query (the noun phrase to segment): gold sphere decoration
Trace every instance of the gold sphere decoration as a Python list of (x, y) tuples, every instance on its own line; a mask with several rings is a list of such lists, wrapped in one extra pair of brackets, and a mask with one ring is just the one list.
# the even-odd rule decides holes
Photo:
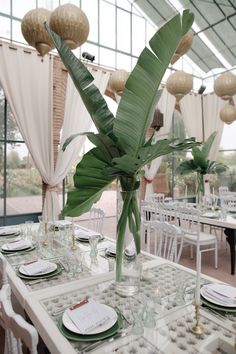
[(220, 114), (220, 119), (225, 123), (229, 125), (230, 124), (234, 121), (236, 120), (236, 107), (230, 104), (227, 104), (221, 109)]
[(72, 49), (74, 49), (80, 46), (87, 40), (89, 32), (89, 23), (88, 19), (86, 15), (80, 8), (75, 5), (71, 4), (65, 4), (56, 8), (52, 13), (50, 19), (49, 25), (52, 30), (57, 33), (66, 44)]
[(230, 98), (236, 94), (236, 76), (230, 72), (226, 72), (218, 77), (214, 82), (214, 90), (217, 96), (218, 96), (225, 100), (229, 100)]
[(48, 9), (41, 8), (31, 10), (25, 14), (22, 20), (21, 26), (21, 30), (24, 37), (27, 42), (32, 46), (37, 49), (41, 56), (43, 56), (49, 52), (50, 50), (54, 48), (54, 45), (44, 26), (45, 22), (49, 23), (49, 20), (51, 13)]
[(193, 86), (193, 80), (192, 75), (188, 74), (183, 71), (179, 70), (169, 76), (166, 83), (166, 88), (169, 93), (176, 97), (176, 101), (179, 102), (182, 98), (183, 97), (190, 92)]
[(172, 58), (171, 63), (172, 65), (182, 56), (189, 50), (192, 44), (194, 36), (192, 29), (190, 29), (183, 37), (173, 57)]
[(122, 95), (125, 88), (125, 85), (127, 80), (129, 76), (129, 72), (126, 71), (122, 69), (121, 69), (113, 72), (112, 73), (109, 80), (109, 85), (112, 91), (119, 95), (120, 96)]

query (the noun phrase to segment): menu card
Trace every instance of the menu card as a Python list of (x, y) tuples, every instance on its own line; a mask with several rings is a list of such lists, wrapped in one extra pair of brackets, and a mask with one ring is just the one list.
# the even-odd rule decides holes
[(92, 331), (98, 327), (103, 325), (108, 321), (113, 319), (116, 320), (117, 316), (116, 312), (111, 312), (109, 307), (107, 307), (99, 303), (92, 299), (85, 299), (80, 303), (74, 306), (68, 310), (68, 315), (78, 329), (81, 334), (88, 334)]

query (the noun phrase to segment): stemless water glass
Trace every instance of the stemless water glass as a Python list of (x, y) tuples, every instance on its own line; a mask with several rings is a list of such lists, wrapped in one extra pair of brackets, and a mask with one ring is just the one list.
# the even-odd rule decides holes
[(98, 247), (97, 249), (99, 239), (99, 235), (93, 235), (89, 237), (89, 243), (91, 248), (90, 255), (91, 259), (93, 259), (97, 257), (98, 251)]
[(31, 220), (27, 220), (29, 221), (25, 221), (25, 227), (26, 227), (25, 232), (26, 236), (25, 234), (27, 240), (32, 241), (32, 233), (33, 221)]

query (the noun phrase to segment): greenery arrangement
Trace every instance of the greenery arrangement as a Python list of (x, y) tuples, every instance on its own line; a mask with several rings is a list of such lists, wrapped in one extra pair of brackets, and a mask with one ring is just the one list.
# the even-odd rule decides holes
[[(117, 227), (116, 274), (116, 280), (120, 280), (126, 226), (128, 225), (134, 239), (137, 253), (140, 253), (140, 214), (135, 192), (139, 187), (139, 177), (143, 167), (157, 157), (178, 150), (188, 149), (197, 144), (193, 138), (183, 140), (173, 139), (163, 139), (152, 145), (152, 138), (145, 142), (146, 132), (150, 125), (157, 102), (160, 95), (159, 86), (163, 76), (183, 36), (189, 29), (193, 22), (194, 16), (189, 10), (185, 10), (182, 15), (178, 14), (162, 26), (149, 42), (151, 50), (146, 48), (142, 51), (135, 67), (128, 78), (125, 89), (119, 104), (116, 117), (110, 112), (104, 99), (96, 86), (92, 84), (93, 77), (83, 64), (51, 29), (45, 24), (46, 28), (54, 42), (55, 46), (75, 85), (99, 133), (84, 133), (95, 147), (82, 157), (81, 162), (77, 165), (74, 177), (74, 188), (68, 192), (68, 199), (62, 214), (69, 216), (78, 216), (90, 210), (93, 204), (98, 201), (102, 193), (113, 180), (118, 179), (122, 190), (123, 206)], [(75, 134), (66, 141), (64, 149), (75, 137), (79, 134)]]
[(189, 160), (184, 161), (177, 167), (176, 172), (177, 174), (184, 175), (194, 172), (198, 173), (197, 174), (197, 181), (198, 185), (197, 192), (204, 194), (204, 175), (209, 174), (223, 173), (228, 167), (221, 163), (214, 161), (210, 161), (208, 157), (213, 143), (217, 133), (213, 132), (208, 138), (205, 143), (202, 144), (201, 148), (196, 146), (192, 148), (192, 154), (193, 158)]

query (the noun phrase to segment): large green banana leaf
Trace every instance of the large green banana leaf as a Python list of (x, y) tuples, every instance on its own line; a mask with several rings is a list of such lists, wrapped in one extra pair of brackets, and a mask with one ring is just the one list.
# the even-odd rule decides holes
[[(104, 189), (117, 177), (124, 176), (137, 175), (140, 168), (156, 157), (166, 154), (178, 148), (170, 145), (171, 141), (159, 141), (153, 145), (145, 143), (145, 137), (159, 94), (158, 89), (163, 76), (183, 36), (191, 26), (193, 21), (193, 14), (186, 9), (181, 17), (179, 13), (159, 29), (149, 42), (152, 51), (146, 48), (142, 52), (134, 69), (131, 73), (128, 80), (118, 108), (117, 114), (115, 119), (109, 110), (104, 99), (97, 88), (91, 84), (92, 80), (91, 74), (60, 38), (46, 25), (47, 30), (51, 36), (60, 56), (84, 102), (86, 107), (100, 135), (88, 135), (89, 138), (97, 147), (83, 157), (82, 161), (78, 164), (76, 174), (74, 178), (75, 184), (75, 189), (68, 193), (67, 205), (64, 209), (64, 214), (72, 216), (79, 215), (89, 210), (92, 204), (97, 201)], [(93, 171), (93, 166), (97, 167)]]

